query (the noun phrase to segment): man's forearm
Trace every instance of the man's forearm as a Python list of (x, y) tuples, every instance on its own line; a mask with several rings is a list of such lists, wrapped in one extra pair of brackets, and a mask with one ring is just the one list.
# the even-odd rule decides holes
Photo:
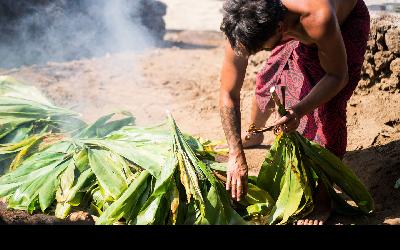
[(316, 85), (306, 97), (296, 105), (293, 108), (298, 114), (302, 116), (307, 114), (316, 108), (328, 102), (340, 92), (347, 83), (349, 77), (345, 77), (342, 79), (337, 77), (333, 77), (326, 74)]
[(222, 126), (229, 146), (229, 151), (230, 155), (242, 158), (243, 154), (243, 149), (241, 139), (241, 127), (240, 102), (233, 102), (229, 104), (222, 101), (220, 105), (220, 113)]
[(235, 55), (228, 41), (227, 40), (225, 48), (225, 56), (223, 65), (221, 71), (220, 105), (220, 115), (223, 128), (229, 147), (230, 156), (244, 156), (241, 138), (241, 127), (240, 120), (241, 122), (240, 107), (240, 92), (245, 76), (248, 60), (246, 57), (239, 57)]

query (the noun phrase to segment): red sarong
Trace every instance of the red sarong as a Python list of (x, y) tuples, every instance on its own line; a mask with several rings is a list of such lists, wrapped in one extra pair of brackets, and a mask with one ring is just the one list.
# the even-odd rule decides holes
[[(341, 158), (345, 155), (347, 143), (346, 110), (347, 102), (350, 98), (360, 79), (361, 73), (361, 69), (364, 59), (370, 28), (370, 18), (368, 10), (363, 0), (359, 0), (351, 13), (346, 20), (341, 26), (341, 31), (346, 48), (349, 77), (349, 83), (336, 96), (327, 103), (321, 106), (301, 119), (298, 131), (307, 138), (320, 144)], [(270, 94), (269, 89), (273, 86), (277, 86), (278, 95), (281, 96), (280, 90), (280, 86), (286, 86), (286, 107), (291, 107), (303, 99), (320, 80), (326, 74), (319, 62), (318, 51), (317, 47), (305, 45), (297, 41), (292, 40), (278, 46), (274, 49), (269, 57), (263, 70), (257, 74), (256, 83), (256, 98), (259, 108), (264, 112), (267, 104), (270, 99)]]

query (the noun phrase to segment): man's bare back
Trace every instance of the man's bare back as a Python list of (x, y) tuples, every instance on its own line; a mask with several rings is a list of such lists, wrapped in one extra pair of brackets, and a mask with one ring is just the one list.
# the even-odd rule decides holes
[(305, 30), (304, 25), (307, 25), (307, 23), (311, 23), (315, 20), (320, 18), (327, 10), (323, 10), (326, 9), (327, 3), (331, 6), (332, 10), (331, 11), (335, 12), (339, 25), (343, 24), (351, 12), (354, 8), (358, 0), (300, 0), (282, 0), (283, 5), (285, 6), (292, 15), (289, 27), (283, 38), (285, 40), (289, 38), (294, 38), (305, 44), (309, 45), (314, 43)]

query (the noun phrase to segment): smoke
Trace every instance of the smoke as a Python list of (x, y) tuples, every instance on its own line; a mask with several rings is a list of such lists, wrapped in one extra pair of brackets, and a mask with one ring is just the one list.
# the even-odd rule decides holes
[[(93, 57), (115, 52), (126, 51), (140, 51), (146, 48), (154, 46), (155, 42), (149, 32), (141, 23), (140, 12), (140, 1), (134, 0), (76, 0), (72, 1), (64, 0), (51, 1), (46, 5), (33, 3), (36, 1), (7, 1), (10, 6), (5, 13), (12, 18), (6, 19), (2, 17), (0, 25), (2, 24), (0, 40), (0, 67), (7, 68), (33, 64), (41, 64), (50, 61), (64, 61), (78, 59), (84, 57)], [(1, 11), (0, 15), (5, 12), (4, 7)], [(18, 15), (18, 19), (12, 16)]]

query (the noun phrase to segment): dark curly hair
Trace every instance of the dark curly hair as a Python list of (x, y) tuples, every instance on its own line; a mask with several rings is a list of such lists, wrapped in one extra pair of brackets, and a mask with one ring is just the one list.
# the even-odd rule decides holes
[(225, 34), (236, 54), (254, 54), (261, 50), (264, 43), (275, 34), (278, 23), (283, 20), (283, 18), (287, 10), (283, 5), (280, 0), (226, 0), (223, 6), (223, 20), (220, 28)]

